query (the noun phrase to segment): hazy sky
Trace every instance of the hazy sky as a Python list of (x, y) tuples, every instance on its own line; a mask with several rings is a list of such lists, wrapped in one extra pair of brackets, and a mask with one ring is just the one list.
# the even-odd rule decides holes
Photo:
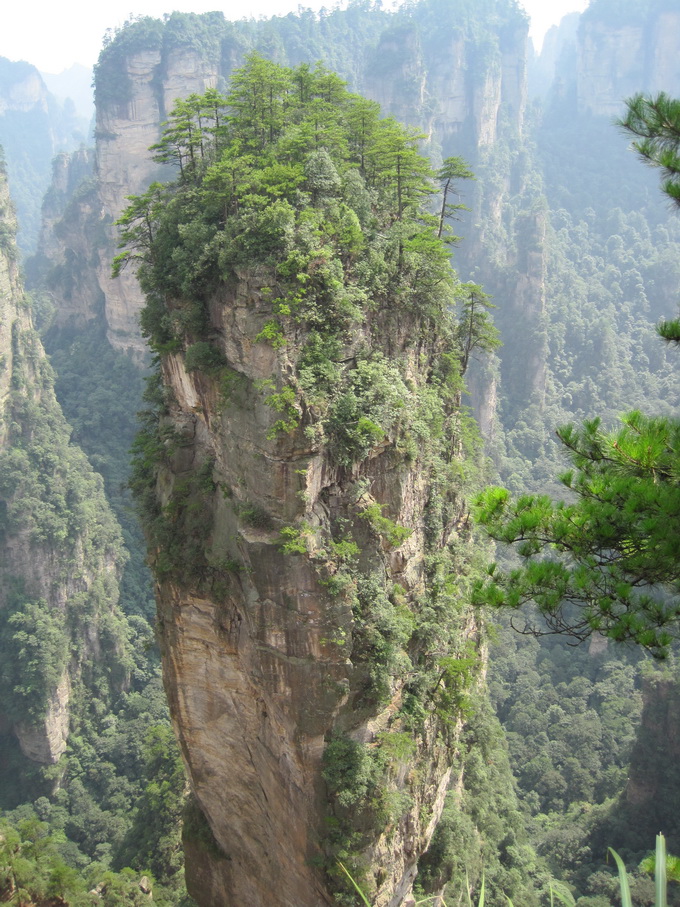
[[(0, 55), (13, 60), (28, 60), (44, 72), (57, 73), (77, 62), (90, 66), (96, 61), (105, 30), (119, 26), (133, 13), (158, 17), (174, 10), (203, 12), (221, 9), (229, 20), (251, 16), (282, 15), (298, 9), (298, 0), (252, 0), (239, 4), (231, 0), (118, 0), (4, 0), (0, 23)], [(547, 28), (568, 12), (585, 9), (588, 0), (519, 0), (532, 18), (532, 38), (540, 42)], [(306, 0), (300, 5), (311, 8), (333, 7), (336, 0)], [(389, 8), (390, 0), (385, 0), (384, 7)]]

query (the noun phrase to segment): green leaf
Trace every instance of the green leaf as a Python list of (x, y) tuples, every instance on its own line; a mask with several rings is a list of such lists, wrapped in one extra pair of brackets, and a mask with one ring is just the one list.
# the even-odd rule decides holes
[(344, 865), (340, 862), (338, 862), (338, 865), (345, 874), (350, 881), (353, 886), (358, 893), (362, 901), (367, 907), (371, 907), (370, 903), (367, 899), (363, 892)]
[(625, 865), (618, 853), (611, 848), (608, 849), (614, 858), (618, 868), (622, 904), (621, 907), (633, 907), (626, 869)]

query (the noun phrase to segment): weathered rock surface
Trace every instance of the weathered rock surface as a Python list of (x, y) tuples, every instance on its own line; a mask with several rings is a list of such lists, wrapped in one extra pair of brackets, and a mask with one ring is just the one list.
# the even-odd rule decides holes
[[(196, 796), (222, 854), (203, 851), (195, 841), (188, 841), (187, 884), (201, 907), (236, 904), (308, 907), (334, 903), (328, 880), (318, 865), (327, 857), (328, 820), (336, 822), (322, 774), (324, 750), (337, 733), (375, 749), (381, 745), (381, 733), (405, 731), (403, 704), (407, 675), (393, 676), (386, 701), (376, 701), (369, 692), (370, 661), (359, 645), (353, 600), (348, 591), (331, 592), (339, 567), (329, 553), (335, 540), (352, 537), (359, 543), (359, 571), (379, 577), (379, 589), (397, 589), (410, 602), (425, 594), (426, 516), (432, 489), (418, 458), (409, 463), (388, 439), (353, 467), (340, 467), (324, 444), (310, 440), (302, 425), (291, 434), (271, 433), (276, 414), (266, 402), (263, 380), (278, 386), (294, 376), (294, 358), (256, 338), (271, 316), (271, 300), (262, 290), (273, 275), (242, 272), (237, 288), (220, 292), (211, 303), (211, 325), (232, 371), (232, 390), (226, 398), (216, 379), (185, 369), (183, 353), (164, 355), (161, 374), (173, 400), (164, 422), (178, 442), (157, 477), (156, 494), (166, 513), (178, 512), (175, 530), (188, 562), (163, 566), (164, 550), (155, 551), (164, 678), (174, 722)], [(393, 818), (359, 830), (363, 856), (377, 907), (399, 907), (410, 894), (418, 860), (436, 827), (451, 776), (458, 724), (445, 724), (431, 711), (408, 756), (396, 760), (384, 783), (402, 803)], [(425, 380), (434, 350), (413, 315), (385, 307), (365, 330), (357, 330), (343, 355), (349, 362), (366, 343), (407, 364), (405, 371), (416, 386)], [(394, 548), (361, 517), (366, 507), (377, 502), (389, 519), (413, 532)], [(290, 526), (302, 527), (303, 548), (287, 553), (278, 530)], [(460, 501), (445, 538), (465, 535), (465, 510)], [(461, 615), (460, 644), (477, 633), (471, 617)]]
[(29, 760), (42, 764), (56, 764), (66, 750), (69, 732), (71, 687), (69, 673), (65, 672), (61, 681), (50, 693), (45, 716), (41, 721), (33, 723), (23, 722), (17, 723), (14, 728), (21, 750)]
[(639, 92), (656, 93), (663, 90), (672, 96), (680, 95), (680, 56), (678, 52), (678, 36), (680, 32), (680, 11), (668, 9), (664, 10), (651, 8), (644, 20), (626, 24), (616, 24), (598, 19), (596, 15), (583, 15), (579, 31), (578, 50), (578, 111), (611, 117), (623, 115), (623, 100)]
[(175, 101), (194, 92), (201, 93), (216, 83), (217, 73), (206, 69), (198, 52), (184, 52), (173, 56), (165, 68), (163, 82), (159, 85), (162, 63), (160, 50), (135, 53), (127, 58), (122, 76), (132, 85), (128, 103), (97, 107), (96, 171), (99, 202), (108, 237), (96, 266), (97, 284), (104, 298), (108, 338), (114, 348), (129, 350), (139, 359), (145, 355), (145, 344), (139, 332), (138, 318), (141, 305), (140, 291), (132, 268), (125, 270), (114, 281), (111, 277), (111, 259), (116, 243), (117, 229), (111, 226), (128, 204), (127, 196), (144, 192), (150, 183), (163, 171), (151, 160), (148, 148), (159, 139), (161, 124)]
[(72, 107), (63, 107), (49, 92), (38, 70), (27, 62), (12, 62), (0, 56), (0, 144), (3, 148), (8, 172), (16, 197), (20, 224), (19, 245), (24, 252), (34, 251), (40, 227), (40, 207), (43, 194), (49, 186), (52, 156), (60, 150), (71, 151), (86, 139), (87, 123), (79, 120)]
[(680, 833), (680, 822), (678, 816), (678, 793), (680, 778), (680, 687), (676, 673), (672, 670), (651, 672), (642, 678), (642, 697), (643, 707), (640, 725), (631, 753), (628, 779), (618, 807), (624, 828), (629, 827), (631, 837), (636, 841), (646, 841), (652, 847), (655, 836), (660, 832), (669, 837), (669, 849), (675, 849)]

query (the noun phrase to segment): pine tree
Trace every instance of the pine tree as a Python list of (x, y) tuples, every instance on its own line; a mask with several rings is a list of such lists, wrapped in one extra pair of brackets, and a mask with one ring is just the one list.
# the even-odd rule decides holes
[[(489, 488), (477, 501), (479, 521), (494, 539), (515, 544), (522, 566), (505, 572), (491, 564), (488, 579), (477, 584), (475, 602), (514, 609), (533, 601), (546, 620), (545, 630), (524, 625), (531, 632), (566, 633), (580, 641), (598, 631), (617, 641), (632, 641), (645, 647), (658, 657), (665, 657), (680, 628), (680, 418), (653, 418), (634, 411), (622, 417), (623, 427), (616, 433), (603, 432), (597, 419), (577, 429), (569, 425), (558, 430), (558, 437), (570, 452), (573, 468), (560, 479), (574, 495), (569, 503), (553, 501), (545, 495), (525, 495), (512, 502), (505, 488)], [(675, 205), (680, 205), (680, 102), (662, 94), (654, 98), (638, 95), (628, 101), (628, 114), (619, 124), (638, 139), (632, 145), (645, 161), (663, 171), (662, 189)], [(663, 339), (680, 344), (680, 321), (669, 321), (658, 327)]]
[(484, 293), (481, 287), (473, 283), (460, 284), (457, 294), (461, 309), (456, 332), (456, 339), (460, 352), (460, 371), (463, 376), (467, 370), (471, 354), (476, 350), (491, 352), (501, 345), (500, 334), (489, 317), (489, 309), (496, 307), (490, 302), (488, 294)]
[[(451, 193), (459, 198), (459, 193), (456, 187), (459, 180), (466, 179), (475, 179), (474, 175), (465, 162), (461, 157), (455, 156), (444, 160), (442, 166), (436, 173), (441, 185), (442, 201), (439, 218), (438, 237), (441, 238), (443, 233), (446, 219), (459, 219), (457, 212), (463, 210), (470, 210), (461, 202), (453, 203), (449, 200)], [(460, 240), (455, 236), (449, 236), (448, 241), (454, 243)]]

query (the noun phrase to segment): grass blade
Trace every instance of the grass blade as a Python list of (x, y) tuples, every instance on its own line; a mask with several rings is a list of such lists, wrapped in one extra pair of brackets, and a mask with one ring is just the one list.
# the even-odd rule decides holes
[(667, 907), (667, 864), (665, 839), (662, 834), (658, 834), (656, 840), (655, 890), (656, 895), (656, 899), (655, 903), (656, 907)]
[(351, 875), (344, 865), (340, 862), (338, 862), (338, 865), (348, 878), (353, 886), (356, 890), (361, 898), (366, 907), (371, 907), (370, 903), (367, 899), (363, 892)]
[(609, 847), (609, 850), (613, 857), (617, 865), (619, 876), (621, 896), (622, 903), (622, 907), (633, 907), (627, 876), (626, 867), (621, 858), (616, 851)]
[(563, 883), (558, 883), (564, 888), (550, 886), (551, 905), (554, 905), (554, 898), (557, 898), (558, 901), (566, 907), (574, 907), (575, 903), (574, 899), (570, 892), (566, 889), (566, 885)]

